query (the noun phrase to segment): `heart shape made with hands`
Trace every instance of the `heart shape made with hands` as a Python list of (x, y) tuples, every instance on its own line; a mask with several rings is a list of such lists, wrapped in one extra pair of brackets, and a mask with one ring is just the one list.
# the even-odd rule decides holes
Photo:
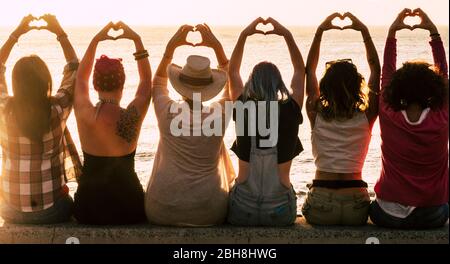
[(346, 26), (351, 26), (353, 22), (352, 21), (350, 18), (343, 15), (339, 16), (332, 20), (332, 25), (336, 26), (342, 29)]
[(46, 28), (48, 25), (46, 21), (44, 19), (40, 17), (41, 18), (36, 18), (29, 23), (29, 26), (38, 29)]
[(269, 22), (265, 20), (265, 21), (260, 23), (256, 26), (256, 30), (260, 30), (260, 31), (264, 32), (265, 36), (266, 34), (266, 33), (271, 31), (275, 29), (274, 28), (273, 25)]
[(187, 34), (186, 38), (186, 42), (193, 44), (194, 47), (199, 45), (203, 40), (200, 32), (195, 28)]
[(115, 40), (120, 39), (118, 38), (124, 34), (124, 30), (123, 29), (118, 27), (119, 26), (114, 25), (108, 32), (108, 36), (112, 37)]
[(422, 20), (421, 19), (418, 15), (414, 14), (410, 14), (404, 18), (403, 23), (408, 26), (413, 26), (421, 24)]

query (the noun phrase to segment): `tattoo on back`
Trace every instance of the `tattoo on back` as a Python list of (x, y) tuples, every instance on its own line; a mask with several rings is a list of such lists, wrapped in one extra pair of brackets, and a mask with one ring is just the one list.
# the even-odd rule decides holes
[(120, 115), (119, 121), (117, 122), (116, 133), (116, 134), (124, 139), (129, 143), (130, 143), (137, 139), (138, 125), (140, 117), (136, 108), (134, 105), (129, 105), (126, 110), (122, 109)]

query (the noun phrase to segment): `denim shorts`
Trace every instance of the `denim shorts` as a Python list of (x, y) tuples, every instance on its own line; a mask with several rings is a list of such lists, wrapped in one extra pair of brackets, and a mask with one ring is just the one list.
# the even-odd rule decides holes
[(302, 212), (308, 223), (315, 225), (365, 225), (367, 222), (370, 203), (370, 198), (367, 190), (357, 190), (353, 193), (347, 194), (340, 194), (320, 188), (312, 188), (308, 193), (302, 208)]
[(259, 201), (249, 197), (240, 191), (241, 184), (237, 184), (232, 188), (229, 199), (228, 220), (229, 224), (244, 226), (285, 226), (293, 224), (295, 222), (297, 215), (297, 200), (295, 192), (292, 186), (289, 191), (279, 197), (261, 198)]

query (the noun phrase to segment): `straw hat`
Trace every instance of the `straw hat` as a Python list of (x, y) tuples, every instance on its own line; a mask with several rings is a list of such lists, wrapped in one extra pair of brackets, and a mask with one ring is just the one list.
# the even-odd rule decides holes
[(208, 101), (218, 95), (225, 85), (227, 81), (227, 74), (223, 70), (210, 69), (210, 60), (204, 56), (192, 55), (187, 58), (185, 67), (181, 67), (175, 64), (170, 64), (167, 69), (169, 79), (173, 87), (178, 93), (187, 98), (193, 100), (193, 93), (201, 93), (201, 101)]

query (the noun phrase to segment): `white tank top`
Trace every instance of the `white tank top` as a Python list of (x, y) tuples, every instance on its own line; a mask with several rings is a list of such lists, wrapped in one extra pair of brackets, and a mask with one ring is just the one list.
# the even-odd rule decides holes
[(342, 120), (335, 120), (327, 121), (318, 113), (316, 116), (314, 128), (311, 133), (312, 150), (317, 170), (334, 173), (361, 173), (367, 153), (369, 144), (371, 139), (371, 131), (367, 117), (364, 113), (358, 113), (354, 115), (352, 119)]

